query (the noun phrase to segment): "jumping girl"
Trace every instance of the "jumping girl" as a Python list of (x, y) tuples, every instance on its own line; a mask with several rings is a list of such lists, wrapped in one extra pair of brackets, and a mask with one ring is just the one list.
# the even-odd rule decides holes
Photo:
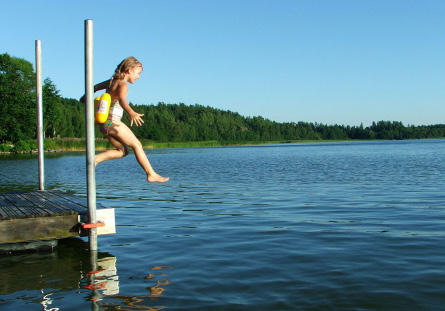
[[(125, 109), (131, 120), (130, 126), (134, 125), (139, 126), (145, 122), (142, 119), (143, 114), (136, 113), (129, 105), (126, 99), (128, 91), (128, 83), (133, 84), (139, 77), (143, 69), (142, 64), (133, 57), (128, 57), (121, 62), (117, 67), (111, 79), (100, 83), (94, 86), (94, 92), (105, 89), (107, 93), (111, 95), (111, 103), (108, 118), (105, 123), (99, 124), (99, 129), (115, 148), (106, 151), (95, 156), (95, 165), (105, 161), (124, 157), (129, 154), (128, 147), (132, 148), (139, 163), (146, 173), (148, 182), (165, 182), (169, 180), (169, 177), (163, 177), (157, 174), (153, 169), (144, 151), (141, 143), (127, 125), (121, 122), (121, 118)], [(85, 103), (85, 94), (81, 99)]]

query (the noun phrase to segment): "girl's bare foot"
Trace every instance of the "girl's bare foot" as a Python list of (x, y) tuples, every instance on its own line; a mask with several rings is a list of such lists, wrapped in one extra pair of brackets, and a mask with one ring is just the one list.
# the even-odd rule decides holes
[(155, 173), (156, 174), (148, 175), (147, 176), (147, 181), (150, 182), (158, 182), (163, 183), (169, 180), (169, 177), (163, 177)]

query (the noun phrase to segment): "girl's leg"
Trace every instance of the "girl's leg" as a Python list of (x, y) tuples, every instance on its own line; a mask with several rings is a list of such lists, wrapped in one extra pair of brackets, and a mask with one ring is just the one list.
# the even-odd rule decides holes
[(95, 165), (108, 160), (111, 160), (124, 157), (129, 154), (128, 148), (129, 147), (121, 143), (113, 137), (107, 134), (107, 138), (110, 142), (116, 149), (113, 149), (107, 150), (95, 156)]
[(167, 177), (163, 177), (157, 174), (152, 167), (143, 149), (142, 145), (128, 126), (123, 123), (119, 121), (120, 122), (114, 122), (112, 126), (108, 129), (108, 135), (109, 139), (113, 138), (117, 141), (124, 146), (128, 146), (133, 149), (138, 162), (147, 174), (147, 181), (152, 182), (165, 182), (170, 179)]

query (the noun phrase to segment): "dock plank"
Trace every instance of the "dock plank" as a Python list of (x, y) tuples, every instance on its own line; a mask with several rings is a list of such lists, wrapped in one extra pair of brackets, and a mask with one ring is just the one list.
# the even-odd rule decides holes
[(4, 195), (7, 200), (24, 214), (26, 215), (25, 217), (43, 216), (48, 214), (41, 209), (31, 201), (30, 201), (26, 198), (27, 194), (13, 193), (9, 193)]
[(37, 193), (42, 196), (47, 200), (64, 208), (67, 210), (76, 212), (81, 213), (87, 213), (87, 200), (80, 198), (68, 193), (58, 190), (53, 191), (48, 191)]
[(14, 243), (50, 239), (56, 239), (78, 235), (79, 231), (78, 215), (83, 215), (88, 213), (87, 204), (87, 200), (66, 192), (59, 190), (51, 190), (49, 191), (41, 191), (9, 193), (0, 193), (0, 244)]
[(72, 194), (58, 190), (54, 191), (41, 191), (17, 193), (6, 193), (0, 194), (0, 219), (15, 218), (21, 218), (69, 214), (82, 214), (87, 213), (87, 200), (85, 199), (79, 198)]
[(69, 214), (74, 213), (74, 211), (64, 206), (51, 201), (46, 197), (43, 194), (43, 196), (39, 193), (28, 193), (27, 196), (28, 199), (33, 201), (36, 206), (49, 215), (58, 214)]
[(1, 194), (0, 197), (0, 214), (2, 218), (17, 217), (26, 217), (26, 215), (21, 209), (17, 209), (12, 202), (9, 201), (5, 196), (6, 195)]

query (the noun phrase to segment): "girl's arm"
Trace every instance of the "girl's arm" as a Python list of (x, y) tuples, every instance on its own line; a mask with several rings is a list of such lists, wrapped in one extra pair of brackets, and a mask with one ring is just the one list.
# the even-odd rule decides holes
[(123, 109), (129, 114), (131, 121), (130, 126), (132, 126), (134, 121), (136, 126), (141, 126), (144, 122), (141, 117), (145, 114), (140, 114), (136, 112), (131, 108), (126, 99), (128, 92), (128, 85), (127, 83), (123, 83), (119, 86), (118, 91), (118, 96), (119, 102)]
[[(107, 81), (104, 81), (95, 85), (94, 86), (94, 93), (100, 90), (107, 89), (108, 85), (109, 87), (110, 80), (105, 80)], [(85, 98), (86, 94), (80, 98), (80, 101), (83, 103), (85, 103)]]
[(100, 90), (107, 89), (110, 83), (110, 79), (105, 81), (104, 81), (95, 85), (94, 88), (94, 92), (96, 92)]

